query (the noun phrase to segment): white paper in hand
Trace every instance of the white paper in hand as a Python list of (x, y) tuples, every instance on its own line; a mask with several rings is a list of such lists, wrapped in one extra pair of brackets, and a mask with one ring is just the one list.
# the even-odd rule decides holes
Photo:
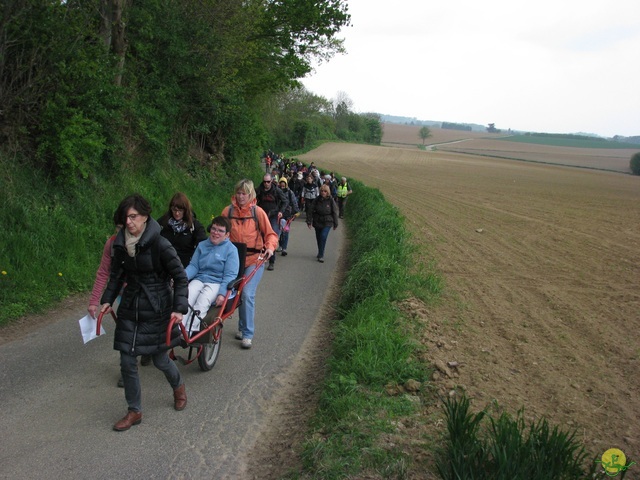
[[(79, 320), (79, 323), (83, 340), (85, 344), (99, 335), (96, 334), (97, 326), (97, 319), (92, 317), (88, 314)], [(106, 333), (104, 328), (101, 323), (100, 336)]]

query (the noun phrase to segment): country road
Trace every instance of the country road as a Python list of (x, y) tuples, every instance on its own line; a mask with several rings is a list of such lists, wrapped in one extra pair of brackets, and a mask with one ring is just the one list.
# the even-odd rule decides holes
[(268, 408), (309, 350), (304, 342), (321, 319), (326, 317), (326, 292), (330, 291), (345, 238), (343, 225), (329, 236), (324, 264), (317, 263), (314, 231), (308, 230), (302, 217), (292, 225), (288, 257), (277, 257), (275, 271), (265, 272), (257, 294), (256, 334), (253, 349), (242, 351), (234, 337), (237, 326), (237, 312), (225, 325), (220, 356), (212, 372), (202, 372), (196, 364), (179, 367), (184, 375), (189, 404), (183, 412), (174, 412), (172, 394), (161, 372), (152, 366), (140, 367), (143, 398), (143, 422), (127, 432), (114, 432), (111, 426), (127, 412), (123, 391), (115, 386), (119, 371), (119, 356), (112, 348), (113, 322), (109, 319), (105, 324), (108, 334), (83, 345), (77, 321), (86, 313), (84, 302), (76, 301), (73, 307), (61, 307), (50, 313), (55, 320), (21, 338), (0, 345), (0, 360), (2, 364), (0, 399), (3, 409), (0, 425), (0, 478), (23, 479), (99, 479), (132, 478), (248, 479), (248, 467), (258, 435), (264, 435), (269, 421)]

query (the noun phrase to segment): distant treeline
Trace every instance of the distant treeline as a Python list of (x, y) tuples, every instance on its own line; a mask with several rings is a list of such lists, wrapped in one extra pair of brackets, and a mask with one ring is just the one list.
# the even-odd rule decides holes
[(610, 140), (608, 139), (575, 134), (538, 134), (524, 133), (526, 134), (513, 135), (500, 138), (499, 140), (511, 142), (530, 143), (544, 145), (551, 145), (561, 147), (588, 148), (615, 149), (627, 149), (638, 148), (633, 144)]
[(567, 139), (574, 140), (585, 140), (592, 141), (598, 139), (598, 137), (576, 134), (565, 134), (543, 133), (528, 132), (523, 135), (547, 138)]
[(441, 127), (442, 129), (446, 129), (464, 131), (472, 131), (472, 127), (470, 126), (471, 125), (448, 122), (442, 122), (442, 126)]

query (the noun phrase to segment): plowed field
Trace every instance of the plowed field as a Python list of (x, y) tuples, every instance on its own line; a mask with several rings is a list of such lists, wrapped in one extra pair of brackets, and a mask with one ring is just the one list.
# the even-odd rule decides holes
[[(633, 154), (640, 150), (640, 144), (637, 149), (561, 147), (529, 143), (514, 142), (506, 140), (496, 141), (498, 138), (507, 139), (510, 134), (489, 134), (485, 132), (469, 132), (434, 128), (430, 128), (431, 135), (424, 143), (427, 148), (442, 151), (475, 154), (481, 156), (554, 164), (593, 169), (598, 169), (626, 173), (630, 173), (629, 162)], [(401, 147), (417, 147), (423, 143), (418, 134), (420, 126), (392, 124), (384, 124), (383, 145)]]
[[(575, 428), (591, 453), (597, 454), (616, 446), (634, 460), (640, 459), (640, 177), (617, 173), (409, 148), (327, 144), (301, 157), (305, 163), (311, 162), (381, 190), (387, 199), (402, 211), (416, 243), (415, 255), (435, 259), (446, 285), (440, 305), (427, 307), (414, 300), (409, 308), (425, 324), (421, 341), (428, 345), (430, 361), (457, 362), (459, 367), (448, 376), (438, 373), (435, 384), (442, 393), (465, 390), (477, 411), (495, 401), (512, 414), (524, 406), (527, 419), (545, 417), (562, 428)], [(434, 407), (428, 407), (423, 414), (432, 416)]]

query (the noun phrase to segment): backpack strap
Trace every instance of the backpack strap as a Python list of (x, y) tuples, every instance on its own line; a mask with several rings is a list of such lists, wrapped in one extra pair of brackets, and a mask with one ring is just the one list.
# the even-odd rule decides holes
[[(234, 219), (244, 221), (250, 218), (253, 218), (257, 234), (256, 237), (259, 235), (263, 237), (260, 231), (258, 219), (256, 211), (256, 206), (254, 205), (251, 206), (251, 217), (234, 217), (233, 214), (234, 206), (230, 203), (227, 216), (230, 220)], [(251, 248), (247, 247), (246, 250), (247, 253), (259, 253), (263, 250), (259, 249)], [(263, 240), (264, 245), (264, 237)]]

